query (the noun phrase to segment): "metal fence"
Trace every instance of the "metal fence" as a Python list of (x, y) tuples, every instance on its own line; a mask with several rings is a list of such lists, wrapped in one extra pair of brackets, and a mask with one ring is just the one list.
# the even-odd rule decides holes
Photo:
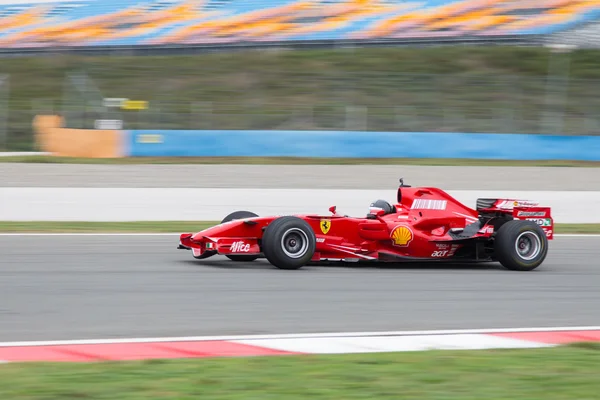
[[(275, 70), (257, 70), (250, 66), (220, 75), (216, 64), (214, 70), (198, 69), (174, 65), (169, 71), (143, 63), (143, 56), (136, 68), (93, 64), (84, 68), (72, 68), (54, 88), (54, 97), (35, 97), (31, 100), (11, 102), (7, 130), (10, 134), (7, 147), (22, 150), (30, 149), (32, 142), (31, 123), (34, 116), (41, 113), (59, 113), (64, 116), (68, 127), (94, 129), (98, 120), (122, 120), (124, 129), (204, 129), (313, 130), (423, 131), (592, 135), (600, 135), (599, 97), (600, 81), (570, 78), (568, 57), (553, 57), (546, 76), (513, 76), (493, 74), (454, 73), (438, 74), (401, 74), (388, 71), (364, 69), (337, 73), (303, 69)], [(127, 111), (102, 105), (105, 98), (124, 98), (147, 101), (149, 106), (146, 110)], [(11, 97), (19, 96), (13, 89)]]
[[(278, 83), (276, 88), (258, 84), (237, 89), (230, 86), (226, 89), (215, 87), (186, 88), (187, 94), (174, 83), (171, 87), (158, 83), (141, 95), (134, 92), (133, 99), (149, 101), (147, 110), (125, 111), (115, 108), (108, 109), (99, 106), (102, 97), (127, 97), (127, 91), (102, 90), (106, 87), (101, 80), (92, 78), (87, 83), (88, 102), (84, 101), (79, 90), (65, 108), (70, 127), (93, 127), (95, 119), (122, 120), (125, 129), (191, 129), (322, 130), (413, 131), (436, 131), (489, 133), (600, 134), (600, 117), (597, 112), (600, 102), (597, 95), (600, 81), (570, 79), (566, 76), (549, 74), (545, 77), (531, 77), (413, 74), (386, 75), (385, 79), (372, 79), (363, 72), (354, 77), (335, 77), (310, 81), (286, 79)], [(97, 87), (98, 91), (89, 91), (89, 87)], [(153, 79), (141, 79), (149, 84)]]
[(8, 103), (9, 95), (9, 75), (0, 75), (0, 149), (7, 148), (8, 138), (8, 111), (9, 107)]

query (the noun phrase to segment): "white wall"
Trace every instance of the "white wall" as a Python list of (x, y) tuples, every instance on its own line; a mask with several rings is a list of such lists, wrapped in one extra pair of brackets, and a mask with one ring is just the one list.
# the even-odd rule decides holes
[[(281, 189), (163, 188), (22, 188), (0, 187), (0, 220), (13, 221), (41, 220), (46, 221), (124, 221), (219, 220), (232, 211), (243, 209), (252, 211), (260, 215), (276, 215), (300, 213), (315, 213), (329, 215), (328, 206), (337, 205), (339, 213), (354, 216), (367, 215), (369, 203), (378, 198), (394, 201), (394, 194), (387, 190)], [(478, 197), (516, 198), (526, 200), (539, 201), (540, 205), (552, 207), (552, 214), (556, 223), (600, 223), (600, 214), (597, 210), (600, 203), (600, 192), (588, 191), (528, 191), (448, 190), (449, 194), (465, 204), (473, 208)]]

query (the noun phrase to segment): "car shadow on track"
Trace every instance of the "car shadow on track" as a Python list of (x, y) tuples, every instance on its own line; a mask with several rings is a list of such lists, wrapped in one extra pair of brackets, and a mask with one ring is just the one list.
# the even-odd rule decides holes
[[(503, 266), (498, 263), (451, 263), (429, 262), (405, 263), (388, 263), (382, 264), (347, 262), (330, 262), (326, 263), (311, 263), (294, 272), (311, 271), (322, 269), (373, 270), (404, 270), (408, 271), (431, 270), (489, 271), (506, 270)], [(192, 260), (180, 260), (179, 262), (185, 265), (193, 267), (205, 267), (229, 270), (278, 270), (280, 270), (263, 259), (250, 262), (235, 262), (227, 259), (201, 260)], [(281, 270), (283, 272), (293, 272)]]
[(279, 269), (265, 261), (261, 260), (250, 262), (236, 262), (226, 259), (204, 260), (196, 260), (193, 259), (189, 260), (180, 260), (179, 262), (185, 265), (195, 267), (206, 267), (218, 269), (237, 270), (246, 270), (250, 269), (259, 270), (277, 270)]

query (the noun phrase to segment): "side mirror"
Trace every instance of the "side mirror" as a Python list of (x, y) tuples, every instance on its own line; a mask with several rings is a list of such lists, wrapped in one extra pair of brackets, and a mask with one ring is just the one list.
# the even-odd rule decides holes
[(336, 206), (334, 205), (335, 206), (331, 206), (329, 209), (330, 212), (335, 215), (336, 211)]

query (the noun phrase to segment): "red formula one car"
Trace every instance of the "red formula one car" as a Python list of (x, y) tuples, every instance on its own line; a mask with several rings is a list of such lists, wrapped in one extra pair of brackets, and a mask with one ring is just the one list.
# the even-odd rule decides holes
[(195, 259), (204, 259), (217, 254), (226, 255), (230, 260), (248, 262), (264, 257), (273, 265), (281, 269), (298, 269), (305, 265), (328, 261), (410, 262), (425, 261), (482, 262), (499, 261), (506, 269), (528, 271), (537, 268), (546, 258), (549, 240), (553, 239), (553, 220), (550, 207), (541, 207), (535, 202), (513, 199), (476, 199), (476, 210), (465, 206), (441, 189), (429, 187), (410, 187), (401, 178), (395, 205), (379, 199), (370, 205), (369, 213), (363, 217), (353, 217), (337, 214), (335, 205), (328, 209), (333, 215), (301, 215), (260, 217), (248, 211), (238, 211), (226, 216), (220, 224), (196, 233), (181, 233), (178, 249), (191, 250)]

